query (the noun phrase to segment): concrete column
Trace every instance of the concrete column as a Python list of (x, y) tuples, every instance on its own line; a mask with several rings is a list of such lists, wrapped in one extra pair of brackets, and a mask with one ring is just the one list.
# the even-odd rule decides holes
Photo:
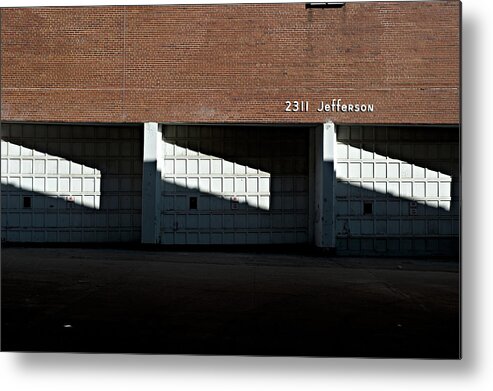
[(315, 245), (318, 247), (335, 249), (335, 219), (334, 214), (336, 173), (335, 172), (335, 155), (336, 135), (334, 123), (329, 122), (317, 127), (315, 134), (315, 192), (314, 233)]
[(161, 188), (162, 144), (163, 146), (161, 124), (151, 122), (144, 124), (143, 176), (142, 179), (142, 216), (141, 239), (142, 243), (159, 243), (160, 234)]

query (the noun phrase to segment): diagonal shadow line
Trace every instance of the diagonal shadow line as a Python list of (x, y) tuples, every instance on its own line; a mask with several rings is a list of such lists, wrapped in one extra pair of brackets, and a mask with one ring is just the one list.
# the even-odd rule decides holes
[[(161, 228), (162, 234), (171, 233), (189, 233), (198, 234), (211, 233), (215, 230), (234, 233), (245, 232), (253, 232), (257, 233), (277, 231), (286, 233), (291, 232), (295, 242), (310, 242), (306, 235), (306, 227), (309, 223), (306, 208), (297, 210), (300, 220), (294, 219), (290, 226), (279, 220), (276, 224), (274, 216), (284, 214), (286, 210), (275, 208), (265, 211), (243, 204), (239, 205), (239, 210), (231, 210), (231, 203), (224, 199), (197, 189), (191, 189), (170, 184), (163, 181), (163, 186), (167, 186), (168, 192), (183, 197), (187, 202), (190, 197), (198, 197), (197, 210), (190, 210), (186, 202), (181, 209), (162, 209), (161, 216), (164, 216), (164, 224)], [(84, 215), (91, 215), (119, 213), (120, 209), (110, 209), (103, 195), (101, 201), (102, 209), (98, 210), (68, 203), (63, 199), (50, 197), (44, 194), (22, 190), (14, 186), (2, 184), (2, 196), (9, 196), (13, 193), (20, 198), (28, 196), (42, 199), (40, 208), (37, 201), (33, 201), (33, 207), (18, 216), (20, 222), (13, 224), (7, 220), (9, 216), (9, 211), (4, 209), (2, 216), (2, 226), (4, 230), (15, 229), (24, 229), (49, 228), (61, 230), (74, 230), (99, 228), (92, 218), (83, 223)], [(456, 212), (457, 205), (453, 204), (453, 210), (449, 212), (418, 204), (418, 215), (413, 218), (402, 215), (401, 210), (393, 218), (399, 221), (417, 219), (424, 222), (426, 231), (419, 234), (408, 232), (400, 233), (404, 237), (423, 237), (439, 233), (430, 231), (429, 221), (433, 222), (433, 229), (437, 230), (441, 220), (445, 219), (450, 225), (450, 236), (457, 236), (456, 232), (459, 223)], [(389, 195), (385, 195), (344, 184), (350, 192), (354, 187), (360, 194), (358, 199), (351, 199), (351, 204), (358, 203), (360, 209), (355, 212), (348, 211), (347, 215), (337, 215), (335, 220), (364, 220), (371, 221), (381, 219), (389, 219), (388, 212), (384, 215), (363, 216), (362, 205), (364, 200), (383, 201), (387, 202), (398, 201), (401, 209), (406, 209), (411, 201)], [(42, 222), (40, 227), (36, 227), (32, 219), (22, 223), (22, 216), (30, 213), (59, 214), (69, 216), (65, 226), (60, 226), (59, 221), (49, 224)], [(361, 236), (361, 232), (339, 231), (335, 233), (339, 237), (356, 237)], [(213, 216), (220, 216), (224, 225), (220, 227), (212, 227)], [(383, 236), (388, 236), (388, 232), (371, 232), (370, 235)], [(108, 229), (123, 229), (120, 225), (111, 227), (107, 225)], [(278, 201), (274, 199), (272, 202), (275, 207)], [(208, 208), (206, 204), (215, 206)], [(237, 216), (242, 216), (239, 221)]]
[[(23, 133), (22, 124), (2, 122), (2, 133), (4, 133), (4, 127), (10, 127), (8, 135), (2, 135), (2, 141), (10, 142), (23, 147), (97, 169), (103, 174), (119, 174), (104, 162), (109, 159), (118, 161), (124, 157), (107, 149), (112, 146), (124, 142), (114, 133), (108, 134), (108, 129), (118, 132), (124, 129), (128, 130), (139, 137), (132, 136), (132, 139), (138, 140), (140, 147), (143, 141), (142, 126), (128, 125), (90, 125), (44, 124), (26, 125), (34, 126), (36, 131), (26, 137), (16, 133)], [(82, 130), (77, 137), (63, 137), (64, 132), (71, 134), (67, 131), (75, 129)], [(142, 160), (143, 150), (141, 146), (136, 155), (140, 163)], [(49, 135), (51, 131), (55, 131), (54, 136)], [(41, 136), (40, 128), (43, 128), (43, 136)], [(87, 134), (89, 127), (91, 132)]]
[[(165, 125), (163, 129), (163, 140), (168, 144), (191, 150), (198, 153), (233, 162), (248, 167), (266, 172), (272, 175), (306, 175), (309, 156), (309, 130), (313, 128), (309, 126), (265, 126), (261, 125), (249, 126), (195, 126)], [(293, 158), (304, 162), (300, 165), (293, 164)], [(215, 142), (216, 138), (221, 138), (221, 142)]]
[[(459, 156), (460, 146), (460, 128), (457, 126), (450, 126), (434, 127), (432, 133), (428, 127), (418, 126), (383, 126), (355, 127), (351, 126), (351, 128), (360, 128), (362, 133), (367, 130), (371, 132), (375, 131), (375, 138), (373, 135), (367, 138), (363, 137), (353, 140), (346, 138), (342, 138), (338, 132), (338, 141), (347, 145), (396, 160), (402, 161), (449, 175), (456, 178), (458, 177), (459, 173), (451, 169), (451, 167), (444, 163), (440, 156), (431, 156), (428, 154), (417, 153), (412, 147), (404, 147), (405, 145), (415, 143), (417, 139), (424, 142), (441, 143), (450, 143), (452, 148), (450, 152), (453, 156)], [(393, 133), (399, 135), (393, 139)], [(440, 138), (437, 140), (437, 133)]]

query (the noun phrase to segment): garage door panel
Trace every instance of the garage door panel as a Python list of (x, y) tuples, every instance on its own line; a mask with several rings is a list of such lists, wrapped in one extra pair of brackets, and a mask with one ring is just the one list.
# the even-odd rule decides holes
[[(343, 126), (338, 128), (336, 151), (336, 239), (342, 253), (358, 253), (364, 250), (370, 252), (387, 252), (399, 254), (416, 254), (426, 251), (439, 252), (446, 248), (439, 244), (431, 246), (426, 244), (428, 239), (438, 242), (458, 242), (459, 212), (459, 156), (451, 151), (459, 151), (458, 128), (355, 127)], [(456, 251), (457, 245), (448, 248), (447, 253)]]
[[(6, 221), (3, 232), (21, 229), (25, 234), (12, 234), (2, 236), (7, 240), (23, 240), (29, 236), (31, 241), (101, 241), (108, 240), (123, 241), (140, 239), (141, 179), (142, 164), (141, 149), (141, 131), (138, 127), (126, 128), (119, 127), (58, 125), (2, 124), (3, 137), (2, 150), (2, 190), (13, 194), (16, 200), (2, 205), (2, 210), (21, 218), (22, 224), (18, 224), (12, 219)], [(114, 225), (115, 210), (131, 217), (122, 225)]]
[[(197, 224), (171, 229), (167, 223), (162, 225), (161, 243), (179, 243), (186, 239), (187, 243), (201, 243), (205, 241), (212, 243), (281, 243), (306, 241), (308, 236), (297, 233), (308, 230), (308, 135), (307, 130), (245, 127), (201, 126), (165, 126), (163, 139), (162, 208), (163, 220), (174, 220), (178, 211), (183, 210), (191, 216), (210, 214), (208, 225), (201, 224), (199, 219)], [(197, 197), (196, 209), (191, 209), (190, 197)], [(184, 197), (180, 205), (176, 204), (178, 197)], [(305, 216), (301, 220), (298, 215)], [(304, 221), (300, 227), (299, 221)]]

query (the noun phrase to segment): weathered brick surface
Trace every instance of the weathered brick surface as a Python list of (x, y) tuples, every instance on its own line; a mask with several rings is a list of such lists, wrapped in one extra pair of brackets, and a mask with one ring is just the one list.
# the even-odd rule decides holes
[[(306, 9), (304, 4), (165, 6), (7, 8), (1, 9), (2, 103), (2, 120), (92, 122), (256, 122), (322, 122), (328, 120), (345, 123), (459, 123), (460, 2), (455, 1), (400, 3), (348, 3), (341, 9)], [(319, 101), (341, 97), (345, 103), (373, 103), (374, 113), (320, 113), (314, 110)], [(309, 100), (311, 107), (308, 113), (286, 113), (284, 101), (297, 99)]]

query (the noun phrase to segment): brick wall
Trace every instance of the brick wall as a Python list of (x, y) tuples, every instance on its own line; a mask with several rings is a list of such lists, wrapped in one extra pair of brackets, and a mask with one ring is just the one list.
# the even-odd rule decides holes
[[(305, 9), (305, 4), (255, 4), (184, 6), (152, 6), (5, 8), (1, 10), (1, 82), (1, 119), (13, 121), (124, 122), (279, 122), (323, 122), (329, 120), (344, 123), (432, 123), (454, 124), (459, 122), (460, 3), (456, 1), (349, 3), (338, 9)], [(370, 103), (374, 105), (374, 113), (316, 112), (320, 100), (341, 98), (344, 103)], [(310, 112), (285, 113), (285, 100), (310, 100)]]

